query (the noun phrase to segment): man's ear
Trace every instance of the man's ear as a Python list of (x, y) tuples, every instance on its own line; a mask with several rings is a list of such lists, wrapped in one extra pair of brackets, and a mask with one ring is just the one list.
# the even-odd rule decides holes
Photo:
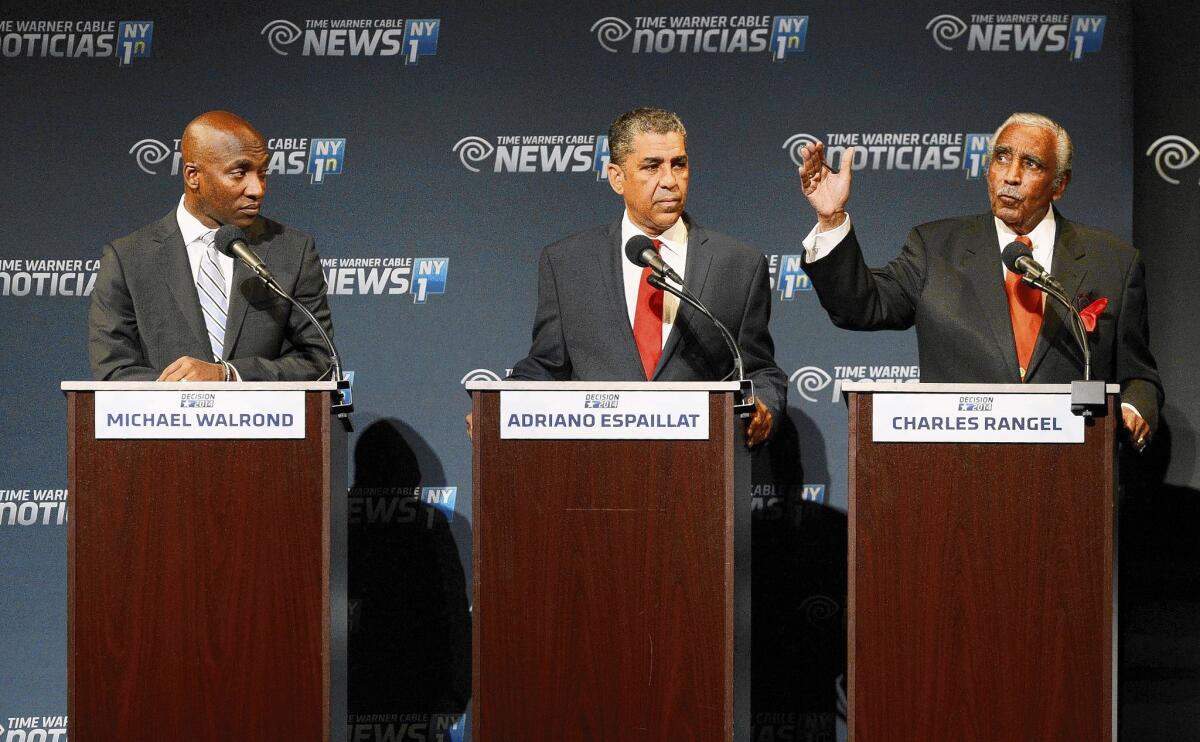
[(610, 161), (606, 167), (607, 175), (610, 186), (614, 192), (620, 195), (624, 195), (625, 185), (625, 177), (623, 169), (619, 166)]
[(1052, 200), (1057, 201), (1061, 199), (1071, 179), (1072, 171), (1067, 171), (1062, 176), (1052, 195)]
[(200, 172), (199, 166), (193, 162), (185, 162), (182, 169), (185, 188), (193, 192), (198, 191)]

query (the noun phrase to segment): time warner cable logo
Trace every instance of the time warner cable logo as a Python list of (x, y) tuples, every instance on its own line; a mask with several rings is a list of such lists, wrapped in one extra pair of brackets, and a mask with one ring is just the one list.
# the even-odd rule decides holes
[(932, 18), (925, 27), (932, 35), (935, 43), (943, 50), (954, 51), (960, 38), (966, 34), (966, 51), (1016, 52), (1067, 52), (1071, 61), (1080, 61), (1085, 53), (1095, 53), (1101, 51), (1106, 18), (1102, 15), (1031, 14), (1003, 14), (971, 14), (969, 23), (954, 15), (944, 14)]
[(596, 180), (606, 180), (610, 156), (607, 135), (508, 135), (495, 137), (495, 143), (483, 137), (474, 135), (463, 137), (453, 145), (452, 151), (457, 154), (463, 167), (472, 172), (478, 173), (486, 169), (496, 173), (594, 173)]
[(309, 19), (304, 21), (304, 28), (286, 19), (276, 19), (267, 23), (260, 31), (276, 54), (286, 56), (297, 50), (294, 45), (303, 38), (299, 51), (301, 56), (335, 57), (354, 56), (402, 57), (406, 65), (417, 64), (421, 56), (436, 55), (441, 19), (412, 19), (374, 18), (370, 19)]
[(890, 383), (919, 383), (919, 366), (874, 365), (870, 366), (835, 366), (833, 375), (821, 367), (806, 366), (795, 371), (789, 378), (789, 382), (795, 385), (797, 391), (802, 398), (810, 402), (819, 402), (822, 391), (832, 388), (828, 400), (835, 403), (841, 400), (843, 383), (848, 381)]
[[(853, 169), (892, 170), (965, 170), (967, 179), (980, 178), (986, 170), (991, 133), (927, 132), (834, 132), (825, 135), (825, 155), (832, 163), (839, 163), (847, 148), (855, 147)], [(800, 167), (803, 163), (801, 151), (806, 144), (822, 141), (810, 133), (797, 133), (788, 138), (782, 146), (795, 166)]]
[(1151, 144), (1145, 154), (1152, 159), (1156, 171), (1161, 178), (1172, 185), (1178, 185), (1180, 180), (1171, 176), (1168, 172), (1182, 170), (1190, 166), (1200, 158), (1200, 148), (1185, 136), (1171, 134), (1160, 137)]
[(152, 57), (154, 21), (83, 20), (79, 21), (57, 20), (22, 20), (0, 19), (0, 52), (4, 57), (87, 58), (117, 57), (118, 64), (123, 67), (132, 64), (133, 60)]
[[(347, 139), (343, 138), (271, 138), (266, 142), (271, 155), (267, 168), (267, 175), (286, 175), (309, 174), (310, 183), (322, 184), (328, 176), (343, 174)], [(179, 139), (171, 140), (173, 147), (160, 139), (146, 138), (134, 143), (128, 151), (141, 171), (152, 176), (166, 171), (165, 162), (169, 159), (171, 163), (169, 170), (171, 175), (178, 175), (182, 165), (182, 153)]]
[(783, 62), (789, 55), (805, 51), (809, 17), (792, 15), (782, 16), (714, 16), (636, 16), (632, 25), (622, 18), (611, 16), (594, 21), (590, 29), (605, 50), (614, 54), (626, 49), (635, 54), (706, 53), (753, 53), (770, 52), (772, 61)]

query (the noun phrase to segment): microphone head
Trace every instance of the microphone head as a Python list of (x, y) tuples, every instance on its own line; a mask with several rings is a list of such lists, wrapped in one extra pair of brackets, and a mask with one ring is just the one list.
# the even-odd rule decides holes
[(1020, 242), (1013, 241), (1004, 248), (1002, 254), (1002, 259), (1004, 264), (1010, 271), (1023, 276), (1026, 272), (1024, 265), (1018, 265), (1019, 258), (1025, 257), (1031, 259), (1033, 254), (1031, 249)]
[(231, 248), (232, 243), (239, 241), (244, 243), (248, 242), (248, 238), (243, 229), (233, 224), (227, 224), (220, 227), (216, 232), (214, 238), (214, 247), (221, 253), (230, 257), (237, 257), (233, 252)]
[(652, 240), (644, 235), (635, 235), (629, 239), (625, 246), (625, 254), (628, 260), (639, 266), (645, 267), (649, 264), (643, 256), (647, 249), (654, 253), (654, 245)]

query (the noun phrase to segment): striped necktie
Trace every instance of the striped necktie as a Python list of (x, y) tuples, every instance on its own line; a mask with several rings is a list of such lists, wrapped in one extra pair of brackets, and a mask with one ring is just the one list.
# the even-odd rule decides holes
[(209, 231), (199, 238), (207, 247), (201, 259), (196, 281), (199, 298), (212, 351), (214, 361), (220, 361), (223, 355), (228, 302), (225, 279), (217, 259), (217, 252), (213, 244), (215, 231)]

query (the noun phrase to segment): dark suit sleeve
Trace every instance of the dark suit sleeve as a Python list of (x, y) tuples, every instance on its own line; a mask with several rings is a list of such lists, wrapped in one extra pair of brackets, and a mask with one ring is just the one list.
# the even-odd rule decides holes
[[(293, 307), (289, 312), (283, 345), (279, 358), (254, 357), (237, 357), (229, 360), (243, 381), (295, 381), (316, 380), (328, 374), (331, 361), (327, 347), (316, 328), (303, 313)], [(292, 293), (295, 299), (310, 310), (332, 340), (333, 328), (327, 298), (327, 289), (314, 241), (307, 237), (302, 250), (300, 267)]]
[(804, 268), (832, 322), (839, 327), (852, 330), (904, 330), (914, 325), (916, 309), (925, 280), (927, 256), (922, 235), (917, 228), (911, 231), (900, 255), (883, 268), (871, 269), (866, 266), (854, 228), (827, 256), (813, 262), (804, 261)]
[(544, 250), (539, 261), (538, 282), (538, 299), (533, 326), (531, 347), (528, 356), (515, 364), (508, 378), (515, 380), (546, 381), (564, 381), (572, 379), (572, 370), (562, 329), (559, 296), (553, 267), (548, 250)]
[(127, 284), (119, 256), (110, 243), (103, 250), (96, 281), (91, 295), (89, 315), (89, 359), (94, 379), (102, 381), (152, 381), (158, 378), (159, 372), (151, 367), (144, 354), (138, 331), (134, 305)]
[(1147, 304), (1145, 289), (1145, 269), (1140, 252), (1136, 252), (1127, 272), (1122, 292), (1122, 310), (1118, 318), (1116, 343), (1117, 375), (1121, 385), (1123, 401), (1134, 405), (1153, 431), (1157, 429), (1159, 410), (1165, 397), (1154, 358), (1149, 347), (1149, 334)]
[(749, 289), (747, 299), (740, 324), (737, 340), (742, 352), (746, 376), (754, 381), (756, 396), (767, 406), (776, 422), (785, 413), (788, 381), (786, 374), (779, 368), (774, 358), (774, 344), (769, 329), (769, 324), (772, 301), (768, 264), (765, 257), (760, 256)]

